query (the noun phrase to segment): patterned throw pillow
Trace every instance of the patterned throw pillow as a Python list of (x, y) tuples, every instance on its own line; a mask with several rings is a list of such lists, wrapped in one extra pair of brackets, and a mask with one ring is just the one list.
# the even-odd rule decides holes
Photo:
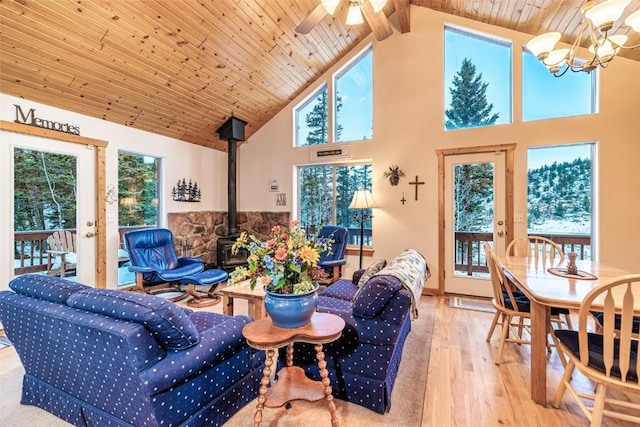
[(357, 284), (358, 288), (362, 288), (367, 282), (370, 278), (381, 270), (385, 267), (387, 263), (385, 259), (380, 259), (368, 267), (362, 275), (359, 280)]

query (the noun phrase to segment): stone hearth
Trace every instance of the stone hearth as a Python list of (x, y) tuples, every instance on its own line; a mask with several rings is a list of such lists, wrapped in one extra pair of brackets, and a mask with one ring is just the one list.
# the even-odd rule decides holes
[[(228, 233), (227, 218), (229, 213), (220, 211), (196, 211), (190, 212), (168, 213), (168, 228), (172, 231), (174, 238), (174, 245), (178, 256), (200, 257), (208, 268), (216, 264), (216, 255), (217, 241), (219, 237), (226, 237)], [(237, 226), (239, 232), (245, 231), (263, 240), (269, 238), (272, 226), (279, 225), (288, 227), (290, 216), (290, 212), (237, 212)]]

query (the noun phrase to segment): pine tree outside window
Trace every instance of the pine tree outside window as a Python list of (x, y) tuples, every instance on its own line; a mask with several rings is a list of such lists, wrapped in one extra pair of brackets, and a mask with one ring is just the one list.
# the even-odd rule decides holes
[(294, 110), (295, 132), (295, 139), (294, 144), (299, 147), (304, 146), (328, 144), (328, 97), (327, 86), (323, 85), (312, 95)]
[(445, 71), (444, 76), (445, 96), (444, 103), (445, 107), (444, 128), (448, 130), (511, 123), (512, 76), (511, 69), (511, 43), (494, 39), (486, 36), (451, 27), (445, 27)]
[(118, 157), (118, 187), (119, 209), (118, 214), (119, 226), (158, 225), (158, 167), (159, 159), (131, 153), (119, 152)]
[(370, 46), (358, 56), (334, 77), (334, 98), (335, 102), (334, 113), (335, 120), (334, 141), (339, 142), (368, 140), (373, 138), (373, 106), (372, 102), (373, 94), (372, 59), (372, 51)]
[[(348, 208), (354, 193), (358, 189), (371, 189), (372, 172), (370, 163), (359, 165), (332, 165), (306, 166), (298, 168), (299, 196), (299, 220), (301, 227), (312, 230), (319, 230), (322, 225), (333, 224), (346, 227), (350, 232), (350, 243), (352, 243), (351, 236), (359, 235), (359, 224), (355, 222), (353, 217), (354, 211)], [(365, 233), (364, 244), (368, 246), (372, 245), (372, 225), (370, 217), (364, 225)]]

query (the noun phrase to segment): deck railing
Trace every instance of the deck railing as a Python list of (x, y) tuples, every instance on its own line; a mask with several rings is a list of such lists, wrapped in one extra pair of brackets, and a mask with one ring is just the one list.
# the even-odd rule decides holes
[[(40, 230), (38, 231), (15, 232), (15, 275), (38, 272), (47, 270), (47, 239), (55, 230)], [(476, 273), (489, 273), (482, 247), (483, 242), (493, 242), (493, 233), (465, 232), (455, 232), (455, 269), (470, 276)], [(565, 253), (574, 252), (578, 253), (578, 259), (591, 259), (591, 238), (587, 235), (582, 235), (535, 233), (540, 236), (550, 238), (562, 246)], [(349, 244), (359, 245), (360, 228), (349, 229)], [(119, 228), (119, 241), (122, 242), (124, 233), (135, 229), (148, 228), (154, 226), (125, 226)], [(364, 229), (364, 244), (368, 246), (371, 242), (371, 229)], [(76, 229), (68, 229), (74, 233)]]
[[(486, 242), (492, 243), (493, 239), (493, 233), (467, 232), (455, 232), (455, 271), (471, 276), (475, 273), (489, 273), (482, 244)], [(576, 252), (579, 259), (591, 259), (591, 236), (585, 235), (535, 233), (535, 235), (548, 238), (561, 245), (565, 254), (572, 252)]]
[[(36, 231), (19, 231), (14, 233), (14, 274), (17, 275), (47, 271), (48, 254), (47, 253), (47, 238), (52, 235), (55, 230), (38, 230)], [(128, 231), (145, 228), (150, 228), (155, 226), (123, 226), (118, 228), (119, 236), (119, 242), (123, 242), (123, 235)], [(74, 234), (76, 233), (76, 229), (66, 229)]]

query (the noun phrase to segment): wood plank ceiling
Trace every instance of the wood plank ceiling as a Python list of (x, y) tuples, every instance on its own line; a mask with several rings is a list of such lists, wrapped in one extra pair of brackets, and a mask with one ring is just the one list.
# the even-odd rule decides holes
[[(0, 0), (0, 92), (219, 150), (226, 151), (226, 142), (220, 141), (214, 131), (232, 115), (247, 121), (246, 133), (248, 138), (331, 66), (371, 32), (367, 24), (349, 27), (343, 25), (348, 2), (342, 1), (335, 16), (326, 16), (306, 35), (295, 34), (294, 29), (318, 4), (316, 0)], [(424, 7), (535, 35), (547, 31), (560, 31), (565, 42), (571, 42), (580, 25), (582, 0), (442, 0), (389, 0), (384, 10), (386, 16), (397, 15), (392, 19), (394, 32), (409, 32), (411, 7)], [(620, 55), (640, 62), (640, 49), (622, 51)], [(640, 44), (640, 35), (630, 31), (631, 44)], [(640, 0), (633, 0), (626, 10), (639, 10)]]

